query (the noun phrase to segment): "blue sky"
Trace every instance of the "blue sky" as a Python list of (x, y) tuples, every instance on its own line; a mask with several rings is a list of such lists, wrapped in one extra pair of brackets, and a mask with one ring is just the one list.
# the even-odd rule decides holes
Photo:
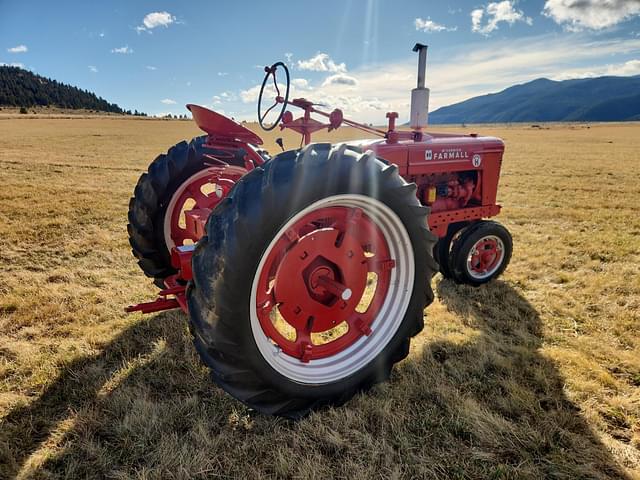
[(224, 2), (214, 1), (48, 1), (0, 0), (0, 64), (19, 64), (35, 72), (89, 90), (128, 109), (137, 109), (151, 114), (186, 113), (185, 103), (199, 103), (240, 119), (255, 119), (256, 89), (263, 75), (261, 67), (281, 59), (291, 66), (295, 94), (342, 108), (350, 118), (381, 123), (387, 110), (396, 110), (406, 119), (409, 106), (409, 90), (415, 86), (416, 57), (410, 50), (415, 42), (429, 44), (427, 82), (431, 90), (431, 109), (543, 76), (560, 79), (610, 74), (623, 75), (640, 74), (640, 0), (523, 0), (442, 2), (398, 0), (247, 1)]

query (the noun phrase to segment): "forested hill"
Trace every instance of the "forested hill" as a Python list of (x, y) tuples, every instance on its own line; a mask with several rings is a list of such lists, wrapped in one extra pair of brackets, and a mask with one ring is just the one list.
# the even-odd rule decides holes
[(43, 106), (54, 106), (69, 109), (84, 109), (115, 113), (130, 113), (125, 111), (116, 104), (112, 104), (90, 92), (33, 73), (17, 67), (0, 66), (0, 106), (26, 107)]

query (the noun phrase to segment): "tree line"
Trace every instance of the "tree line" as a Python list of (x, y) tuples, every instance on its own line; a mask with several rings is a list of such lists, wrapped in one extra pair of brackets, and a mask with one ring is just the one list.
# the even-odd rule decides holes
[(47, 78), (17, 67), (0, 66), (0, 105), (7, 106), (22, 107), (20, 111), (25, 111), (26, 107), (45, 106), (55, 106), (68, 109), (83, 109), (141, 116), (147, 115), (137, 111), (124, 110), (115, 103), (111, 103), (91, 92)]

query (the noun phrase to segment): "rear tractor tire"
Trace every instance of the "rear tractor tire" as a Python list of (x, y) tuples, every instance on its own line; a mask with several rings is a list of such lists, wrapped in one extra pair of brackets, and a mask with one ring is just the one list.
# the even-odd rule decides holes
[(511, 258), (513, 245), (511, 236), (507, 229), (497, 222), (482, 220), (473, 223), (462, 231), (452, 242), (448, 266), (453, 279), (456, 283), (477, 286), (484, 284), (499, 276), (506, 268)]
[(406, 183), (398, 174), (397, 166), (387, 165), (369, 153), (359, 154), (343, 146), (312, 144), (301, 150), (283, 153), (244, 176), (208, 219), (206, 236), (198, 242), (192, 259), (193, 279), (187, 290), (190, 320), (196, 349), (211, 371), (212, 379), (232, 396), (260, 412), (296, 419), (323, 405), (341, 405), (358, 392), (388, 378), (393, 365), (408, 355), (410, 339), (423, 329), (424, 308), (434, 299), (429, 280), (438, 268), (431, 255), (436, 238), (426, 229), (428, 208), (420, 206), (415, 194), (415, 185)]
[[(215, 156), (217, 152), (205, 147), (206, 136), (193, 138), (188, 144), (185, 140), (170, 148), (166, 154), (159, 155), (150, 165), (147, 173), (141, 174), (134, 191), (134, 196), (130, 199), (128, 217), (129, 223), (127, 227), (132, 251), (145, 275), (154, 278), (154, 283), (160, 287), (164, 287), (163, 280), (177, 271), (171, 266), (170, 255), (172, 247), (187, 244), (191, 242), (181, 224), (184, 220), (183, 211), (189, 208), (214, 207), (231, 188), (234, 182), (246, 172), (242, 158), (224, 158), (230, 167), (209, 167), (206, 163), (205, 153)], [(211, 180), (213, 172), (217, 172), (221, 180)]]

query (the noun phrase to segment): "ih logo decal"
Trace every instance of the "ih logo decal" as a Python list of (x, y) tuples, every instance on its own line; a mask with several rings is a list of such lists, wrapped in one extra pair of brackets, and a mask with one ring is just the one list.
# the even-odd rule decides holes
[(425, 160), (432, 160), (433, 156), (433, 154), (432, 150), (426, 150), (425, 153)]
[(472, 165), (477, 168), (478, 167), (481, 165), (481, 161), (482, 161), (481, 157), (479, 154), (475, 154), (472, 158)]

